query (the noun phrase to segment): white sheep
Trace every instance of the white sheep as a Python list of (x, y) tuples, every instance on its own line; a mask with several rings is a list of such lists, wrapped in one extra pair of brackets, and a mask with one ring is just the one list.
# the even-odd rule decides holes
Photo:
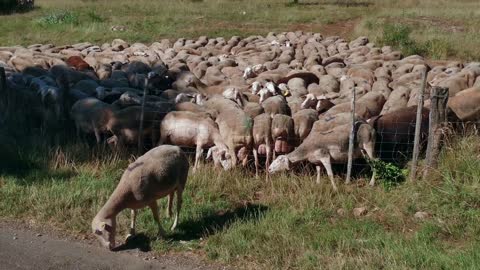
[(91, 224), (92, 231), (104, 247), (111, 249), (115, 248), (116, 220), (116, 216), (123, 210), (127, 208), (131, 208), (131, 221), (130, 232), (127, 238), (135, 234), (135, 228), (136, 210), (147, 206), (151, 209), (154, 219), (158, 226), (158, 232), (159, 236), (164, 236), (165, 232), (160, 224), (157, 200), (168, 195), (168, 215), (172, 216), (172, 206), (175, 193), (177, 197), (177, 204), (174, 222), (170, 230), (174, 230), (177, 225), (182, 203), (182, 195), (187, 179), (189, 168), (188, 160), (179, 146), (163, 145), (149, 151), (128, 166), (121, 178), (119, 183), (108, 200), (94, 218)]

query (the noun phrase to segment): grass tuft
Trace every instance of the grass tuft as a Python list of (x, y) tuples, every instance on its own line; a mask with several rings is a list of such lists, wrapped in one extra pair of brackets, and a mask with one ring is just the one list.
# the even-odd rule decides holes
[(72, 12), (68, 11), (61, 11), (57, 12), (51, 13), (38, 19), (37, 22), (40, 25), (46, 27), (56, 25), (62, 25), (67, 24), (78, 25), (79, 23), (78, 15)]

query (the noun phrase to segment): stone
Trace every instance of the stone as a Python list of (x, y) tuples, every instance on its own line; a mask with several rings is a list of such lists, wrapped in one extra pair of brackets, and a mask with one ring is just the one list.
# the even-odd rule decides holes
[(426, 212), (420, 211), (419, 211), (415, 213), (414, 216), (415, 218), (423, 220), (424, 219), (426, 219), (430, 217), (430, 214)]
[(353, 211), (354, 216), (357, 217), (363, 216), (367, 214), (368, 212), (367, 208), (365, 207), (357, 207), (359, 208), (354, 208)]

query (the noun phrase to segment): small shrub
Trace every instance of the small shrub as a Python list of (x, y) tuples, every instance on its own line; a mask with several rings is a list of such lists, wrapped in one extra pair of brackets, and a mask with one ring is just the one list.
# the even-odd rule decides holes
[(67, 11), (61, 11), (59, 12), (53, 13), (46, 16), (42, 17), (38, 20), (38, 23), (43, 26), (59, 25), (64, 24), (72, 24), (76, 25), (79, 23), (78, 16), (74, 13)]
[(380, 42), (386, 45), (390, 45), (401, 49), (404, 54), (408, 55), (417, 54), (421, 55), (425, 53), (424, 45), (419, 44), (410, 38), (410, 33), (411, 35), (412, 29), (406, 25), (398, 24), (385, 24), (383, 28), (383, 34), (381, 38)]
[(372, 168), (376, 173), (376, 179), (381, 181), (382, 184), (385, 189), (388, 190), (396, 186), (405, 181), (407, 173), (407, 170), (403, 170), (391, 163), (388, 163), (379, 159), (368, 159), (368, 162)]

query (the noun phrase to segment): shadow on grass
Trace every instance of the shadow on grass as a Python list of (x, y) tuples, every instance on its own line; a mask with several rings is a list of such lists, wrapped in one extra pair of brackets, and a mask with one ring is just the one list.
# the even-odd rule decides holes
[(76, 175), (75, 171), (68, 169), (62, 169), (52, 170), (46, 167), (42, 164), (37, 163), (30, 160), (18, 159), (10, 159), (4, 162), (0, 157), (0, 175), (10, 177), (14, 179), (17, 184), (22, 185), (39, 184), (46, 181), (66, 181), (70, 179)]
[[(166, 241), (188, 241), (195, 240), (212, 235), (219, 231), (227, 229), (230, 225), (239, 220), (250, 220), (259, 219), (260, 215), (268, 210), (268, 207), (262, 205), (248, 204), (231, 210), (219, 211), (213, 214), (207, 214), (199, 219), (182, 221), (177, 228), (175, 232), (167, 236)], [(113, 251), (121, 251), (138, 249), (143, 252), (151, 251), (151, 241), (153, 240), (143, 233), (139, 233), (129, 239), (123, 244), (113, 249)]]
[(180, 223), (176, 230), (176, 232), (171, 235), (171, 239), (177, 241), (181, 240), (184, 241), (189, 241), (198, 239), (212, 235), (219, 231), (226, 229), (235, 222), (239, 220), (258, 220), (260, 216), (268, 210), (268, 206), (253, 204), (248, 204), (243, 206), (243, 205), (230, 210), (216, 212), (208, 214), (199, 219), (190, 220), (186, 220)]

